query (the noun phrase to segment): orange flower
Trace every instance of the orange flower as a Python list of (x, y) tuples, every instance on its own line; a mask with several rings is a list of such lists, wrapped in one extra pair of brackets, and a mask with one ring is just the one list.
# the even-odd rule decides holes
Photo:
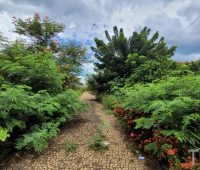
[(192, 164), (190, 163), (184, 162), (186, 163), (181, 163), (181, 167), (185, 170), (190, 169), (192, 168)]
[(175, 153), (173, 149), (169, 149), (171, 150), (167, 150), (167, 155), (174, 155)]

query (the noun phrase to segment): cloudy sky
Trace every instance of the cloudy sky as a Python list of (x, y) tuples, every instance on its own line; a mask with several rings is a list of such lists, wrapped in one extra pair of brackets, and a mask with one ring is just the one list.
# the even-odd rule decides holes
[[(13, 28), (12, 21), (12, 17), (14, 16), (22, 18), (27, 18), (31, 16), (35, 13), (40, 13), (42, 17), (49, 16), (49, 18), (65, 24), (66, 26), (65, 32), (59, 35), (61, 39), (70, 39), (83, 42), (88, 46), (94, 45), (93, 39), (96, 37), (104, 39), (104, 31), (107, 30), (111, 33), (114, 25), (124, 28), (125, 35), (130, 35), (134, 30), (138, 31), (145, 26), (151, 27), (153, 32), (159, 30), (160, 34), (164, 36), (169, 45), (177, 45), (177, 51), (173, 59), (181, 61), (188, 61), (196, 59), (200, 57), (200, 0), (0, 0), (0, 31), (4, 33), (4, 35), (14, 40), (17, 36), (12, 33)], [(93, 71), (93, 64), (84, 64), (85, 73)]]

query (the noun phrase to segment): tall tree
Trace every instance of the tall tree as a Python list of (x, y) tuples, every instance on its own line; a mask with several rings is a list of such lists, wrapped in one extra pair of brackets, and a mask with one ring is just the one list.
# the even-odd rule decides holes
[(23, 35), (31, 39), (34, 43), (35, 44), (39, 46), (46, 47), (52, 46), (52, 47), (57, 43), (54, 38), (55, 38), (57, 34), (64, 31), (64, 25), (56, 22), (54, 21), (50, 21), (46, 16), (43, 20), (37, 12), (32, 18), (29, 18), (25, 20), (19, 19), (14, 18), (15, 32), (21, 35)]
[(38, 53), (38, 51), (43, 52), (50, 52), (53, 54), (54, 58), (56, 61), (61, 72), (65, 74), (65, 78), (64, 83), (66, 87), (75, 87), (79, 82), (78, 75), (79, 75), (81, 71), (81, 67), (84, 62), (86, 62), (86, 49), (84, 45), (75, 43), (61, 43), (56, 39), (59, 33), (63, 32), (65, 27), (63, 24), (52, 21), (47, 17), (46, 16), (43, 20), (37, 12), (32, 18), (24, 19), (26, 20), (14, 18), (15, 30), (15, 32), (21, 35), (25, 36), (30, 39), (31, 44), (27, 45), (28, 50), (33, 52)]
[[(174, 53), (176, 48), (175, 45), (169, 48), (164, 40), (164, 36), (159, 38), (159, 32), (157, 32), (150, 37), (151, 29), (146, 27), (143, 28), (139, 33), (135, 31), (129, 38), (126, 37), (122, 29), (118, 30), (116, 26), (113, 28), (114, 34), (112, 37), (106, 30), (105, 35), (108, 41), (107, 43), (102, 40), (95, 38), (96, 47), (92, 47), (92, 49), (95, 53), (95, 56), (99, 61), (95, 63), (97, 74), (93, 76), (93, 77), (89, 79), (90, 87), (96, 90), (100, 93), (109, 91), (110, 89), (111, 81), (116, 81), (127, 78), (133, 74), (136, 70), (136, 69), (147, 61), (160, 59), (165, 60), (169, 60)], [(102, 87), (99, 87), (100, 90), (95, 89), (96, 87), (92, 85), (92, 82), (96, 82), (96, 84), (101, 83)]]

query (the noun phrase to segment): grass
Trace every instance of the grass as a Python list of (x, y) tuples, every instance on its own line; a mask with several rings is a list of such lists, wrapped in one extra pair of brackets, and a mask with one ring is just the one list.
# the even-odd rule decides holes
[(66, 153), (69, 153), (74, 151), (78, 148), (78, 144), (77, 144), (73, 142), (67, 141), (64, 143), (64, 148)]
[(109, 126), (108, 122), (102, 122), (98, 127), (96, 130), (96, 131), (93, 136), (91, 143), (89, 145), (90, 148), (96, 151), (106, 151), (104, 150), (108, 149), (108, 147), (109, 143), (106, 141), (106, 137), (107, 136), (103, 135), (103, 129), (107, 128)]
[(104, 110), (105, 112), (105, 114), (109, 115), (113, 115), (115, 113), (111, 110)]

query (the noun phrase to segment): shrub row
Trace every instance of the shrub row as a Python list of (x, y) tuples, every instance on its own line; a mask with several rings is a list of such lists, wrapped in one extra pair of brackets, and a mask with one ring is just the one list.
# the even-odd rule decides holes
[(40, 91), (36, 93), (32, 93), (30, 87), (22, 85), (18, 85), (13, 87), (8, 85), (3, 85), (0, 90), (0, 130), (1, 128), (0, 135), (1, 146), (7, 143), (14, 143), (17, 149), (32, 149), (36, 151), (40, 151), (44, 149), (48, 146), (48, 140), (53, 137), (56, 136), (59, 131), (59, 126), (66, 121), (71, 118), (74, 113), (84, 107), (83, 104), (77, 100), (78, 95), (75, 91), (69, 90), (57, 95), (53, 96), (45, 91)]
[[(186, 76), (184, 77), (173, 77), (153, 83), (143, 85), (141, 84), (137, 84), (132, 87), (126, 87), (122, 88), (116, 92), (116, 96), (120, 101), (121, 104), (118, 104), (113, 111), (125, 121), (127, 125), (130, 137), (137, 145), (141, 150), (152, 155), (163, 164), (168, 165), (171, 169), (175, 168), (176, 169), (187, 169), (192, 167), (190, 154), (188, 152), (189, 149), (195, 149), (200, 148), (200, 106), (200, 76)], [(198, 157), (196, 157), (196, 166), (198, 163)]]

